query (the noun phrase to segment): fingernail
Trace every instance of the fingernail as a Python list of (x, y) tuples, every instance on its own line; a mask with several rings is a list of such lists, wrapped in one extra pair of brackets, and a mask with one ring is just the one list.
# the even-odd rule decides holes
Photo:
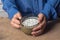
[(33, 35), (34, 35), (35, 32), (30, 33)]
[(31, 33), (32, 35), (33, 36), (35, 37), (36, 36), (32, 33), (34, 32)]
[(18, 18), (21, 19), (21, 17)]

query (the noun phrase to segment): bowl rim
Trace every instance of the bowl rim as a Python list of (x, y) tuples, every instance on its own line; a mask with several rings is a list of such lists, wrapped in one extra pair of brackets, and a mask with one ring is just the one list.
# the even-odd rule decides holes
[[(26, 16), (22, 18), (21, 21), (21, 26), (25, 27), (24, 26), (22, 23), (24, 20), (29, 19), (31, 18), (32, 20), (32, 18), (37, 19), (39, 18), (35, 16)], [(37, 23), (36, 25), (30, 26), (27, 28), (31, 27), (32, 28), (34, 26), (38, 25)]]

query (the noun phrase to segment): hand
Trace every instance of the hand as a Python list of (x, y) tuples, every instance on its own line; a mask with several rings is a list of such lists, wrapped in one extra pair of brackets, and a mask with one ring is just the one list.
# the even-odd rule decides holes
[(37, 27), (33, 28), (32, 33), (30, 33), (34, 36), (40, 36), (38, 35), (42, 34), (42, 31), (43, 33), (45, 26), (46, 28), (46, 18), (41, 12), (38, 16), (39, 25)]
[(18, 20), (22, 18), (22, 17), (20, 13), (18, 13), (20, 12), (16, 13), (13, 17), (11, 21), (11, 25), (16, 28), (20, 28), (21, 27), (20, 24), (20, 20)]

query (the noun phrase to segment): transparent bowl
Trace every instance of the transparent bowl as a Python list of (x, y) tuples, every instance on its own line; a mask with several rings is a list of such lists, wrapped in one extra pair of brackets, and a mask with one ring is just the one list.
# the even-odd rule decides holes
[(22, 24), (25, 20), (30, 19), (34, 19), (38, 20), (38, 17), (34, 16), (31, 16), (27, 17), (23, 17), (23, 19), (21, 21), (21, 27), (22, 25), (21, 30), (22, 31), (26, 34), (31, 35), (32, 29), (38, 25), (38, 21), (35, 25), (29, 26)]

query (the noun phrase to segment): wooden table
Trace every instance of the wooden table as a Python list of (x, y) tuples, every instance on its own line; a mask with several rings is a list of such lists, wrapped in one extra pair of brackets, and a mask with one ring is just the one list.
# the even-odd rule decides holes
[(7, 18), (0, 18), (0, 40), (60, 40), (60, 20), (59, 22), (60, 19), (56, 21), (52, 22), (49, 23), (46, 29), (48, 30), (46, 30), (47, 32), (46, 33), (42, 35), (37, 37), (29, 36), (25, 34), (21, 31), (18, 29), (11, 27), (10, 22), (11, 21)]

